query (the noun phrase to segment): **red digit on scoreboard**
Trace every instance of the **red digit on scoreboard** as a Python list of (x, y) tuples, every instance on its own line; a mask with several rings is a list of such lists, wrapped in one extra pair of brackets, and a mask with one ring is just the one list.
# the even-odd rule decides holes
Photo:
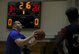
[(16, 7), (12, 5), (10, 5), (9, 10), (8, 16), (9, 14), (9, 17), (12, 13), (12, 12), (16, 10)]
[(36, 13), (40, 11), (40, 5), (38, 4), (33, 4), (33, 6), (32, 10), (35, 14)]

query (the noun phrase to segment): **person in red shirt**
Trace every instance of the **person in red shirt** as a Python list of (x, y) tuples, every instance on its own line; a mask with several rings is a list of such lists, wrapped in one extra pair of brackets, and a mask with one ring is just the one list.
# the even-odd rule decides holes
[[(79, 27), (78, 14), (78, 9), (75, 7), (70, 7), (70, 8), (65, 11), (67, 12), (65, 12), (68, 19), (70, 23), (70, 24), (66, 26), (62, 29), (60, 30), (62, 31), (59, 31), (57, 36), (59, 37), (58, 40), (57, 45), (58, 43), (58, 48), (59, 46), (59, 45), (64, 39), (65, 41), (66, 47), (68, 51), (68, 54), (79, 54)], [(63, 54), (65, 53), (60, 53)], [(61, 47), (61, 49), (62, 49), (62, 48)], [(62, 50), (62, 52), (63, 52), (63, 51)]]

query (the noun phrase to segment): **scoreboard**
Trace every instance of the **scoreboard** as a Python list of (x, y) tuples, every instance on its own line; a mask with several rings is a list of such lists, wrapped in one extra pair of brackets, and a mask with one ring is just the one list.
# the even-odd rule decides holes
[(22, 24), (24, 27), (22, 28), (40, 28), (41, 14), (41, 1), (27, 1), (25, 2), (8, 2), (8, 12), (7, 17), (8, 15), (7, 20), (7, 28), (10, 29), (11, 29), (14, 21), (19, 20)]

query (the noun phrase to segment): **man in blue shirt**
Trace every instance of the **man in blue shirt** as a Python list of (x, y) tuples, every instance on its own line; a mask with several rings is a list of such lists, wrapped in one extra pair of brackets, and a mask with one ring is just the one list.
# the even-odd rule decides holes
[[(13, 24), (12, 30), (9, 34), (7, 39), (6, 46), (5, 54), (21, 54), (21, 51), (24, 45), (27, 45), (32, 38), (34, 38), (35, 34), (33, 33), (31, 36), (27, 37), (26, 37), (20, 33), (20, 32), (22, 28), (22, 23), (21, 25), (20, 21), (15, 21)], [(32, 44), (37, 41), (35, 40), (29, 43), (31, 43)]]

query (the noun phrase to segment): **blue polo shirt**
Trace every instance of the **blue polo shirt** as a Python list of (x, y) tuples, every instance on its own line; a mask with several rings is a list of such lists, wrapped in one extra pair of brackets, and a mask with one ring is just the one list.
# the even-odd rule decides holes
[(25, 39), (25, 36), (21, 34), (15, 30), (13, 29), (9, 34), (7, 39), (6, 46), (5, 54), (21, 54), (21, 51), (22, 47), (18, 46), (15, 42), (15, 40), (19, 38), (24, 39)]

